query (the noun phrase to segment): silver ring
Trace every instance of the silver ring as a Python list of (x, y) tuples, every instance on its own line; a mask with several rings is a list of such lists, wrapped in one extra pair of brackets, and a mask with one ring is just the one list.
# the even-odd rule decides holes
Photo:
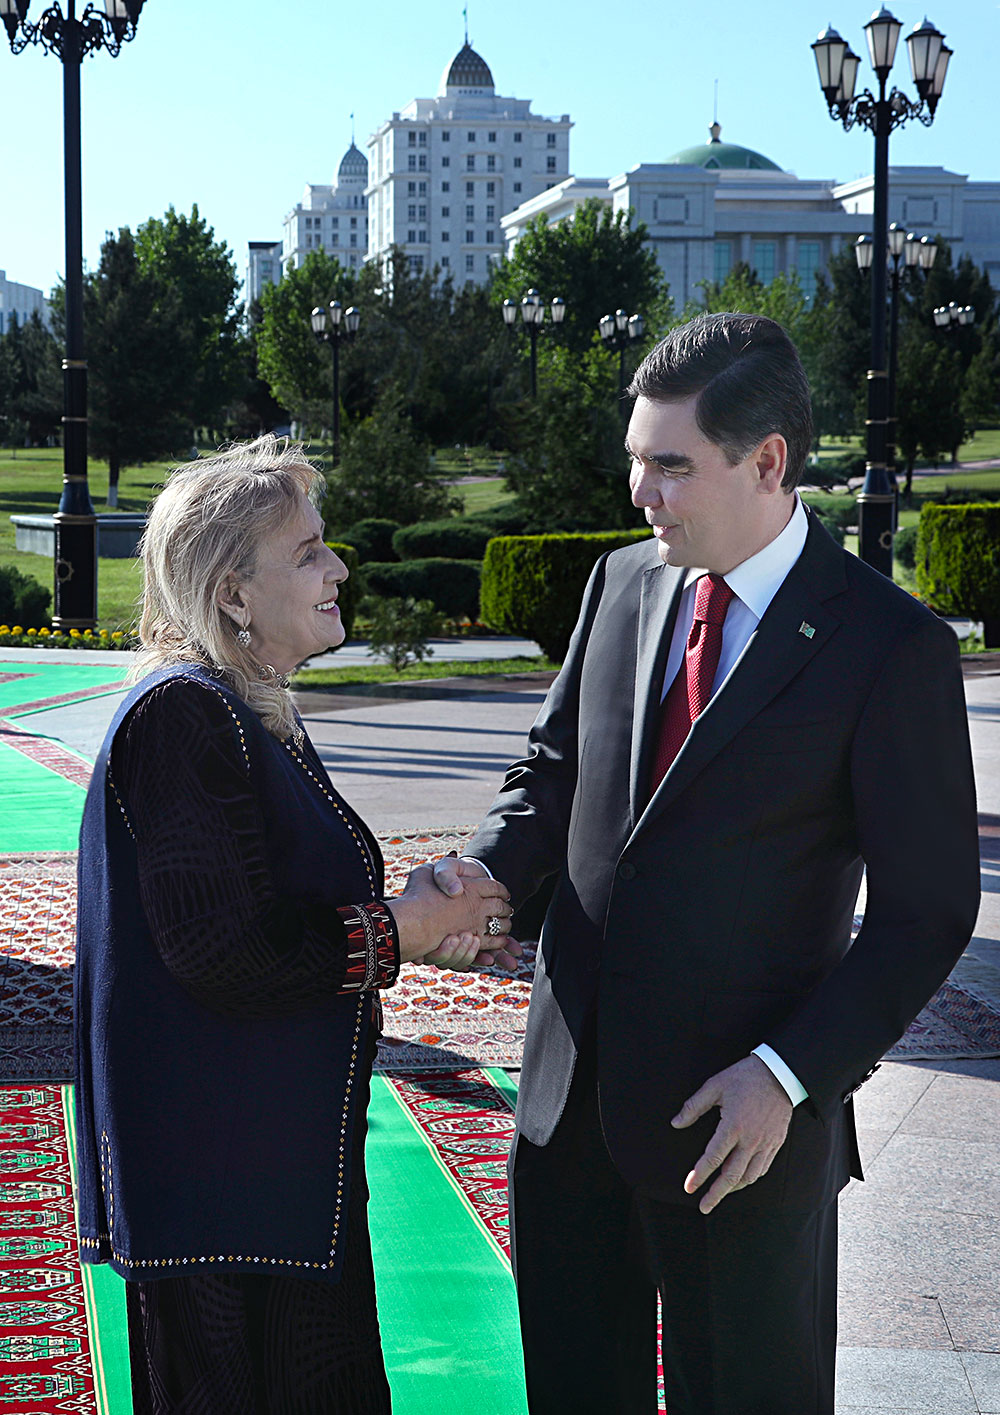
[(497, 916), (493, 916), (487, 921), (486, 934), (492, 937), (496, 937), (501, 934), (502, 926), (502, 922), (501, 918)]

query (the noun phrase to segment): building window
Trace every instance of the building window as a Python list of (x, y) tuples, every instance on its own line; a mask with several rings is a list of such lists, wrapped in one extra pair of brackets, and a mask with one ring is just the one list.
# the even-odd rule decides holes
[(427, 196), (428, 185), (426, 181), (420, 181), (418, 185), (418, 195), (422, 197)]
[(441, 193), (450, 193), (450, 182), (446, 180), (441, 182)]
[(409, 220), (416, 220), (416, 203), (408, 204), (407, 215)]
[(467, 170), (475, 170), (475, 154), (468, 154), (466, 160)]
[(416, 135), (414, 131), (410, 131), (408, 134), (408, 146), (416, 146)]
[(547, 147), (556, 147), (556, 134), (550, 131), (547, 135)]
[(441, 164), (443, 168), (450, 167), (450, 158), (447, 154), (441, 157)]
[(467, 141), (474, 144), (476, 140), (476, 135), (474, 131), (467, 131)]
[(358, 221), (356, 217), (350, 217), (350, 224), (351, 228), (357, 228)]
[(555, 172), (556, 168), (556, 157), (553, 155), (549, 155), (546, 160), (546, 168), (547, 172)]
[(450, 243), (450, 233), (447, 231), (442, 231), (440, 234), (440, 238), (443, 243)]
[(475, 244), (475, 234), (474, 229), (466, 229), (465, 234), (465, 242), (468, 244)]
[(465, 214), (466, 220), (470, 221), (474, 220), (475, 213), (473, 204), (466, 204)]
[(426, 221), (427, 217), (427, 208), (425, 204), (419, 205), (418, 219), (421, 221)]
[(761, 283), (765, 285), (772, 283), (776, 273), (776, 243), (772, 241), (758, 241), (753, 243), (752, 252), (752, 260), (753, 266)]
[(495, 181), (488, 181), (486, 185), (486, 191), (487, 197), (493, 197), (495, 193), (495, 189), (496, 185)]
[(408, 170), (412, 171), (416, 170), (416, 153), (408, 153)]
[(416, 239), (416, 230), (412, 228), (408, 229), (407, 236), (407, 241), (410, 243), (415, 243)]
[(522, 133), (519, 131), (515, 131), (513, 135), (513, 140), (516, 145), (522, 142)]
[(518, 195), (522, 189), (521, 182), (517, 181), (513, 183), (513, 192)]
[(409, 181), (407, 185), (407, 196), (416, 196), (416, 181)]
[(441, 214), (442, 218), (446, 218), (450, 217), (450, 206), (446, 205), (441, 207)]
[(816, 278), (820, 270), (821, 247), (819, 242), (800, 242), (798, 246), (797, 259), (797, 270), (800, 285), (805, 296), (811, 299), (815, 290)]
[(419, 170), (427, 170), (427, 154), (422, 152), (418, 155), (418, 166)]
[(495, 218), (495, 205), (487, 205), (486, 210), (486, 217), (487, 221), (493, 221)]
[(441, 257), (441, 266), (447, 269), (450, 265), (450, 258), (447, 254)]
[(465, 258), (465, 266), (466, 272), (473, 272), (475, 267), (474, 255), (468, 253)]
[(350, 235), (350, 247), (357, 247), (357, 234), (352, 232)]
[(418, 232), (418, 243), (422, 243), (422, 244), (427, 242), (427, 233), (425, 229), (420, 229)]
[(487, 171), (494, 171), (496, 166), (496, 159), (494, 154), (487, 154)]
[(487, 244), (494, 244), (495, 234), (493, 228), (487, 229), (485, 238)]
[(517, 169), (521, 168), (522, 164), (522, 160), (520, 156), (514, 156), (513, 161), (513, 167)]
[(466, 185), (466, 197), (472, 197), (475, 193), (475, 183), (467, 180)]
[(441, 140), (446, 143), (450, 142), (451, 137), (451, 133), (449, 129), (444, 129), (441, 133)]
[(496, 143), (497, 139), (497, 135), (496, 131), (488, 131), (488, 142), (494, 144)]
[(420, 130), (418, 140), (419, 144), (425, 146), (427, 143), (427, 134), (426, 130)]
[(336, 215), (331, 218), (331, 225), (335, 230), (339, 225), (339, 219)]

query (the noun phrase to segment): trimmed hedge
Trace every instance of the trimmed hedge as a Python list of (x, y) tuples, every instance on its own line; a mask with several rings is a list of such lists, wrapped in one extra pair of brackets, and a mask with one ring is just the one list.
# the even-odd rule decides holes
[(900, 527), (895, 533), (893, 547), (895, 557), (902, 566), (911, 570), (915, 570), (917, 548), (918, 526), (914, 525)]
[(429, 557), (467, 560), (482, 560), (488, 542), (496, 533), (493, 527), (481, 522), (471, 524), (462, 517), (432, 521), (418, 522), (400, 529), (393, 534), (392, 545), (401, 562)]
[(809, 492), (801, 493), (803, 502), (814, 510), (829, 525), (836, 525), (842, 528), (858, 524), (858, 508), (855, 496), (848, 494), (829, 494)]
[(371, 561), (389, 562), (398, 559), (393, 548), (393, 536), (401, 527), (401, 523), (387, 518), (363, 518), (343, 532), (340, 539), (356, 548), (361, 565)]
[(368, 592), (376, 595), (404, 599), (429, 600), (446, 616), (457, 619), (468, 618), (474, 621), (478, 616), (480, 592), (481, 565), (479, 561), (438, 557), (429, 557), (396, 563), (370, 563), (365, 565), (364, 574)]
[(963, 505), (926, 504), (921, 510), (915, 565), (918, 591), (940, 613), (964, 616), (983, 621), (985, 647), (1000, 647), (1000, 503)]
[(497, 537), (489, 542), (483, 564), (481, 619), (497, 630), (534, 639), (548, 657), (558, 662), (564, 658), (579, 611), (582, 596), (594, 564), (606, 552), (651, 538), (649, 531)]
[(338, 591), (338, 604), (346, 638), (350, 638), (357, 613), (357, 607), (363, 591), (360, 581), (359, 570), (359, 555), (357, 549), (351, 544), (335, 541), (325, 542), (344, 562), (349, 572), (349, 578), (341, 584)]
[(52, 592), (29, 575), (24, 574), (12, 566), (0, 564), (0, 620), (8, 625), (39, 628), (49, 625), (47, 610), (52, 597)]

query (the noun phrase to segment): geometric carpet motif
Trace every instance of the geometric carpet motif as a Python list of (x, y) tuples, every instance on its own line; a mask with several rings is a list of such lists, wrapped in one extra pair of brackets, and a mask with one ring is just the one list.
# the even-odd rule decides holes
[(61, 1087), (27, 1086), (15, 1089), (0, 1089), (0, 1410), (33, 1411), (36, 1415), (96, 1411), (94, 1373), (74, 1218), (70, 1161)]
[[(72, 1077), (72, 988), (76, 895), (76, 856), (72, 851), (37, 854), (0, 854), (0, 1080), (66, 1080)], [(451, 1071), (473, 1066), (519, 1067), (534, 965), (534, 944), (526, 943), (523, 958), (513, 975), (496, 968), (457, 973), (406, 963), (394, 987), (382, 993), (385, 1027), (376, 1064), (377, 1071)], [(994, 1057), (1000, 1055), (1000, 1013), (973, 992), (947, 980), (886, 1058), (890, 1060)], [(456, 827), (377, 833), (386, 862), (386, 895), (398, 894), (412, 865), (462, 848), (471, 830)]]

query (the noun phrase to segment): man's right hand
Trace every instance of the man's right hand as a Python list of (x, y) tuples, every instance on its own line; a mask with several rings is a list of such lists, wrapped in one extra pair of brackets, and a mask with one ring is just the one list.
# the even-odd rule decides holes
[[(451, 854), (436, 861), (433, 866), (434, 883), (441, 892), (452, 897), (462, 893), (465, 887), (463, 880), (490, 878), (489, 872), (481, 862), (471, 858), (461, 858)], [(500, 966), (512, 972), (522, 952), (520, 944), (508, 937), (501, 946), (491, 949), (487, 938), (483, 940), (483, 949), (475, 959), (477, 966)], [(424, 961), (437, 962), (432, 955)]]

